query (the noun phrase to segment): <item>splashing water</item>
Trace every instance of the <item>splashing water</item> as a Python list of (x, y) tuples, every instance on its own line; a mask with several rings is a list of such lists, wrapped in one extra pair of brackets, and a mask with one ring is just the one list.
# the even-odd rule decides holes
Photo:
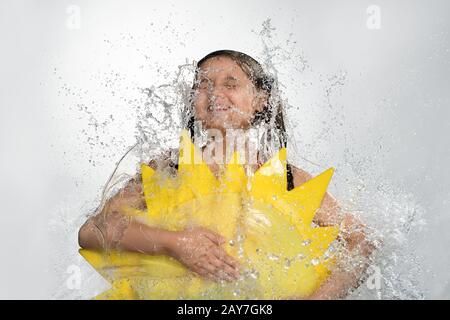
[[(288, 149), (291, 162), (314, 174), (326, 167), (336, 166), (338, 177), (331, 188), (345, 211), (352, 213), (366, 223), (373, 237), (382, 243), (373, 259), (371, 270), (378, 271), (379, 280), (375, 286), (363, 284), (349, 297), (358, 299), (371, 298), (424, 298), (424, 291), (417, 279), (424, 270), (420, 258), (415, 255), (414, 246), (420, 239), (425, 226), (424, 209), (419, 206), (411, 195), (397, 187), (387, 177), (377, 176), (369, 169), (375, 161), (352, 145), (358, 143), (352, 132), (352, 123), (346, 119), (343, 106), (339, 104), (339, 94), (346, 86), (347, 73), (341, 70), (325, 75), (315, 71), (291, 34), (284, 41), (268, 18), (254, 35), (261, 40), (262, 48), (260, 55), (253, 55), (276, 80), (279, 86), (279, 93), (284, 105), (287, 116), (289, 140)], [(183, 113), (194, 76), (195, 64), (186, 62), (170, 73), (173, 66), (159, 66), (159, 71), (168, 82), (144, 87), (139, 85), (123, 87), (125, 76), (115, 71), (101, 72), (93, 78), (102, 83), (104, 88), (111, 93), (102, 101), (91, 101), (89, 89), (75, 88), (65, 83), (61, 84), (60, 94), (77, 102), (69, 109), (85, 124), (79, 134), (79, 139), (88, 147), (85, 151), (91, 166), (99, 165), (100, 160), (113, 163), (120, 159), (126, 146), (133, 145), (117, 167), (98, 199), (99, 203), (112, 195), (127, 182), (142, 162), (146, 162), (169, 148), (176, 148), (178, 144), (178, 134), (183, 125)], [(76, 219), (65, 208), (61, 208), (51, 222), (52, 233), (57, 239), (69, 234), (69, 241), (75, 242), (77, 230), (86, 217), (86, 212), (93, 213), (95, 206), (90, 202), (79, 207), (70, 209), (83, 213)], [(75, 294), (65, 288), (55, 291), (54, 298), (86, 298), (102, 291), (108, 286), (94, 274), (91, 269), (84, 265), (82, 272), (93, 286)], [(83, 265), (77, 253), (67, 254), (68, 243), (63, 241), (55, 251), (55, 269), (59, 275), (66, 265), (56, 260), (72, 261), (78, 265)], [(126, 104), (125, 117), (119, 117), (113, 113), (106, 116), (99, 111), (101, 105), (108, 105), (112, 102)], [(134, 130), (134, 141), (112, 134), (109, 129), (115, 126)], [(133, 41), (133, 36), (123, 36), (117, 43), (111, 40), (104, 42), (112, 48), (125, 44), (128, 49)], [(314, 91), (314, 94), (301, 98), (302, 93)], [(106, 151), (113, 148), (115, 152)], [(370, 276), (377, 276), (376, 272)]]

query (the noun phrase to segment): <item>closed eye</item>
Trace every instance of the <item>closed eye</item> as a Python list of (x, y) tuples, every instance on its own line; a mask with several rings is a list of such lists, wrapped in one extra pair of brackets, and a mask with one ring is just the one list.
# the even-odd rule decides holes
[(225, 87), (230, 88), (235, 88), (238, 86), (236, 84), (232, 83), (229, 83), (225, 84)]

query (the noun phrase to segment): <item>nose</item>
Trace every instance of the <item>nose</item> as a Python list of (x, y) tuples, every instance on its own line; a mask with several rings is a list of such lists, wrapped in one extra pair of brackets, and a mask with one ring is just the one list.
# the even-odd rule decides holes
[(215, 102), (220, 102), (221, 99), (225, 99), (225, 95), (221, 87), (222, 86), (214, 85), (213, 85), (209, 91), (209, 98), (210, 102), (214, 103)]

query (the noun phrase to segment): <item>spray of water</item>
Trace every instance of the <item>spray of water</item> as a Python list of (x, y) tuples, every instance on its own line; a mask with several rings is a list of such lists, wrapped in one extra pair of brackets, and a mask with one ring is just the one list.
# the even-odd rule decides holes
[[(371, 165), (371, 159), (362, 153), (357, 153), (351, 144), (356, 142), (339, 101), (339, 92), (347, 87), (346, 72), (341, 70), (331, 74), (321, 74), (314, 69), (291, 33), (287, 39), (277, 33), (276, 27), (267, 19), (258, 31), (253, 31), (256, 37), (260, 39), (262, 48), (258, 54), (251, 53), (277, 82), (276, 98), (282, 101), (287, 116), (288, 148), (291, 162), (315, 174), (330, 166), (335, 166), (340, 177), (331, 187), (344, 210), (353, 214), (366, 223), (370, 236), (380, 244), (372, 259), (371, 276), (380, 277), (369, 284), (363, 284), (349, 297), (358, 299), (371, 298), (424, 298), (424, 291), (417, 279), (423, 269), (420, 259), (414, 254), (414, 244), (419, 241), (425, 224), (424, 211), (407, 192), (392, 185), (387, 177), (377, 176), (365, 169)], [(61, 235), (70, 235), (70, 241), (74, 241), (77, 230), (86, 217), (86, 212), (91, 214), (128, 181), (133, 171), (137, 172), (139, 164), (159, 156), (170, 148), (176, 148), (178, 144), (178, 134), (186, 123), (186, 110), (195, 70), (195, 62), (180, 64), (173, 73), (166, 72), (173, 67), (160, 66), (158, 70), (165, 75), (166, 82), (145, 87), (139, 85), (120, 87), (126, 80), (120, 73), (112, 71), (98, 73), (92, 77), (102, 83), (116, 101), (126, 104), (131, 112), (121, 119), (112, 114), (106, 116), (100, 112), (97, 106), (110, 101), (90, 101), (89, 90), (71, 87), (68, 83), (61, 83), (60, 94), (66, 97), (76, 97), (72, 110), (86, 125), (79, 133), (79, 138), (87, 147), (86, 154), (90, 164), (94, 166), (101, 160), (114, 162), (119, 160), (107, 182), (98, 195), (96, 205), (91, 201), (76, 209), (81, 211), (78, 216), (63, 206), (59, 208), (50, 225), (55, 238), (65, 238)], [(64, 286), (53, 293), (54, 298), (86, 298), (105, 289), (107, 285), (95, 275), (91, 269), (83, 264), (78, 256), (66, 252), (74, 246), (64, 241), (55, 246), (55, 274), (62, 274), (56, 281), (61, 283), (67, 275), (63, 270), (69, 261), (82, 266), (83, 282), (93, 285), (75, 293)], [(134, 124), (134, 142), (109, 134), (108, 128), (115, 125), (120, 126), (130, 122)], [(294, 97), (287, 100), (294, 86), (296, 94), (315, 90), (315, 100), (311, 103)], [(128, 48), (133, 36), (125, 36), (115, 42), (111, 40), (106, 41), (111, 47), (124, 45)], [(121, 150), (113, 153), (104, 151), (109, 148)]]

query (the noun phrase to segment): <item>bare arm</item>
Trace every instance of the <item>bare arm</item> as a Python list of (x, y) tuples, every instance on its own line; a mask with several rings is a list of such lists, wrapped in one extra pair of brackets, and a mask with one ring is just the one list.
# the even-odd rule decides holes
[[(338, 257), (338, 264), (329, 277), (308, 299), (338, 299), (343, 298), (348, 295), (351, 290), (357, 287), (366, 270), (369, 265), (371, 252), (375, 249), (375, 245), (367, 239), (366, 228), (359, 220), (349, 213), (342, 213), (337, 201), (327, 192), (321, 206), (314, 219), (315, 223), (321, 226), (340, 225), (340, 232), (338, 240), (344, 247), (342, 255)], [(294, 185), (297, 186), (309, 180), (313, 177), (306, 172), (294, 167)]]
[(130, 180), (127, 185), (114, 196), (108, 200), (100, 212), (86, 221), (79, 231), (79, 244), (82, 248), (102, 250), (120, 250), (136, 252), (147, 254), (162, 254), (174, 257), (191, 270), (207, 278), (214, 280), (232, 280), (238, 277), (236, 260), (229, 256), (221, 246), (226, 241), (222, 237), (209, 230), (197, 228), (175, 232), (149, 226), (134, 220), (125, 214), (125, 207), (133, 207), (144, 211), (146, 207), (140, 176)]
[[(89, 218), (79, 230), (79, 244), (82, 248), (107, 250), (110, 249), (121, 249), (141, 252), (146, 251), (143, 245), (138, 246), (139, 241), (136, 243), (134, 238), (129, 239), (130, 235), (128, 231), (132, 231), (136, 229), (141, 230), (142, 228), (123, 212), (125, 206), (131, 207), (142, 210), (146, 209), (140, 180), (138, 176), (129, 181), (127, 185), (111, 198), (107, 200), (105, 204), (95, 216)], [(157, 247), (154, 253), (158, 253)]]

